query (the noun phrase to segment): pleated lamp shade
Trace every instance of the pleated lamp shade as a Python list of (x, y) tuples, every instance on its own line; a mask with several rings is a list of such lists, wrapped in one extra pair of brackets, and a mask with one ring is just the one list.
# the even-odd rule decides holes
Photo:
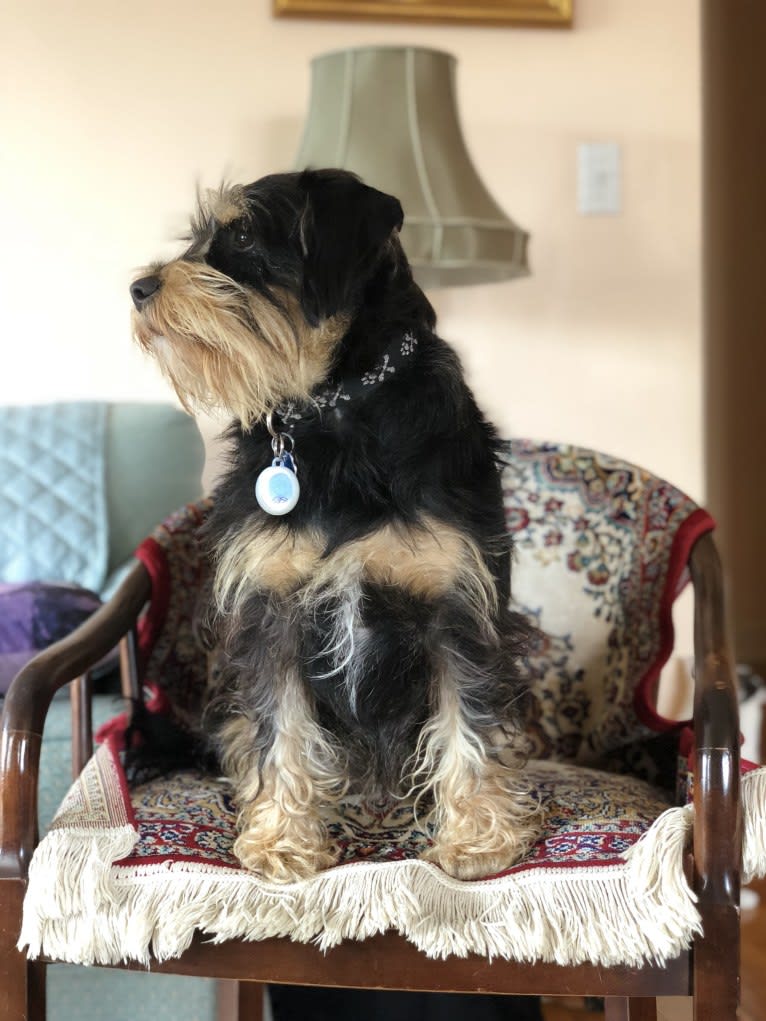
[(421, 287), (431, 288), (501, 281), (530, 273), (527, 260), (528, 234), (508, 217), (487, 191), (468, 154), (458, 118), (455, 85), (456, 59), (446, 52), (416, 47), (364, 47), (322, 54), (313, 60), (310, 109), (295, 169), (337, 167), (357, 172), (366, 183), (398, 197), (406, 215), (400, 238)]

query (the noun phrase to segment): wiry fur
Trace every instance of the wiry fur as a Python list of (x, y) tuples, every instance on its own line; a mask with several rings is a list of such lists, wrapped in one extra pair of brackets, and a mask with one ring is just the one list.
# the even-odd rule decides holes
[(345, 323), (341, 317), (333, 317), (314, 328), (305, 323), (296, 312), (294, 296), (274, 286), (267, 295), (255, 294), (205, 263), (183, 259), (155, 270), (162, 284), (155, 300), (135, 319), (134, 332), (139, 343), (154, 354), (186, 410), (226, 408), (237, 417), (246, 429), (273, 407), (289, 399), (310, 400), (311, 390), (327, 376), (332, 353)]
[[(231, 463), (216, 495), (208, 532), (215, 567), (214, 604), (225, 660), (222, 684), (207, 713), (221, 767), (235, 786), (241, 831), (235, 850), (245, 865), (278, 882), (306, 876), (333, 860), (319, 807), (348, 788), (370, 795), (416, 792), (421, 809), (431, 811), (438, 830), (430, 856), (454, 876), (468, 877), (504, 869), (521, 856), (534, 831), (534, 810), (513, 745), (523, 720), (526, 691), (517, 666), (528, 635), (526, 623), (508, 611), (510, 547), (504, 528), (496, 435), (475, 404), (454, 352), (435, 334), (433, 309), (414, 282), (397, 236), (402, 211), (397, 201), (336, 170), (270, 176), (248, 187), (223, 189), (203, 203), (192, 225), (189, 250), (134, 285), (136, 338), (157, 357), (187, 407), (223, 405), (233, 413)], [(273, 455), (263, 417), (295, 401), (301, 412), (290, 424), (298, 458), (301, 500), (284, 518), (270, 518), (255, 503), (252, 484)], [(319, 394), (367, 374), (383, 382), (348, 400), (320, 408)], [(394, 373), (378, 371), (404, 335), (416, 342)]]

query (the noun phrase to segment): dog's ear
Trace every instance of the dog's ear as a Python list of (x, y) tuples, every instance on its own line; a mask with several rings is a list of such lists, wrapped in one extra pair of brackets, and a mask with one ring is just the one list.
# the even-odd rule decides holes
[(306, 319), (313, 325), (338, 312), (350, 308), (356, 296), (370, 277), (393, 231), (401, 229), (403, 219), (402, 207), (397, 199), (364, 184), (351, 173), (340, 171), (304, 171), (299, 182), (306, 195), (306, 202), (300, 224), (300, 241), (304, 263), (301, 302)]

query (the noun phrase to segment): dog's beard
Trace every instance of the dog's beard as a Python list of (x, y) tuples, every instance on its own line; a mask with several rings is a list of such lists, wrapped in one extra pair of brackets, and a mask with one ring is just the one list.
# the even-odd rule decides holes
[(268, 297), (241, 285), (205, 264), (181, 259), (155, 270), (163, 284), (144, 310), (133, 313), (133, 330), (138, 344), (154, 355), (187, 411), (225, 409), (239, 419), (246, 430), (269, 410), (291, 400), (308, 400), (312, 390), (326, 377), (335, 346), (346, 326), (344, 317), (335, 316), (313, 328), (307, 323), (295, 298), (287, 290), (274, 288)]

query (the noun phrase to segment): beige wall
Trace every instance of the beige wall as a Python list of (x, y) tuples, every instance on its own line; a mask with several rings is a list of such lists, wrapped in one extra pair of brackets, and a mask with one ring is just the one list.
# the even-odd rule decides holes
[[(170, 395), (162, 379), (130, 342), (127, 285), (133, 268), (167, 250), (166, 241), (182, 230), (196, 187), (288, 168), (296, 150), (308, 96), (308, 58), (326, 49), (371, 42), (425, 44), (450, 50), (459, 57), (458, 86), (465, 133), (477, 165), (498, 201), (532, 232), (533, 277), (520, 282), (433, 294), (444, 335), (459, 347), (480, 400), (506, 433), (573, 440), (627, 456), (674, 480), (699, 498), (702, 494), (701, 364), (699, 301), (699, 114), (698, 13), (696, 0), (576, 0), (576, 26), (572, 32), (273, 20), (268, 0), (218, 0), (214, 3), (83, 0), (12, 0), (2, 45), (2, 159), (0, 280), (3, 296), (0, 402), (89, 397), (160, 399)], [(581, 218), (575, 208), (576, 144), (585, 140), (617, 140), (623, 147), (624, 214), (613, 218)]]
[[(506, 432), (576, 440), (637, 459), (701, 496), (699, 241), (698, 13), (696, 0), (577, 0), (577, 25), (571, 32), (274, 20), (267, 0), (219, 0), (215, 3), (135, 0), (128, 6), (103, 0), (15, 0), (4, 41), (2, 235), (0, 286), (4, 289), (0, 402), (98, 396), (158, 399), (169, 393), (156, 371), (130, 343), (126, 287), (132, 268), (157, 255), (184, 224), (197, 180), (212, 185), (224, 174), (242, 180), (291, 165), (307, 102), (309, 57), (325, 49), (368, 42), (412, 42), (446, 48), (459, 56), (459, 96), (467, 139), (476, 162), (496, 198), (533, 233), (533, 278), (509, 284), (434, 293), (443, 333), (460, 348), (480, 398)], [(576, 142), (601, 139), (621, 142), (624, 156), (624, 214), (614, 218), (584, 218), (575, 212)]]

